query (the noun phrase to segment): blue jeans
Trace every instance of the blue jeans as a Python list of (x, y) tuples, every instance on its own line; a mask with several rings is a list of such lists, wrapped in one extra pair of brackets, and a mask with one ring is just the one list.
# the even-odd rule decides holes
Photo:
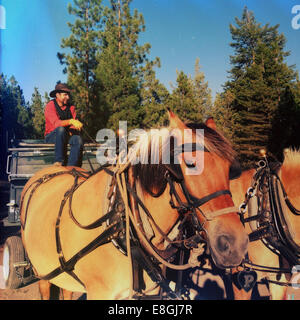
[(82, 156), (83, 143), (82, 139), (80, 135), (74, 135), (70, 136), (68, 130), (64, 127), (57, 127), (57, 128), (45, 136), (45, 143), (55, 143), (55, 162), (60, 162), (64, 165), (66, 161), (65, 161), (67, 153), (67, 144), (70, 143), (70, 152), (67, 165), (70, 166), (81, 166)]

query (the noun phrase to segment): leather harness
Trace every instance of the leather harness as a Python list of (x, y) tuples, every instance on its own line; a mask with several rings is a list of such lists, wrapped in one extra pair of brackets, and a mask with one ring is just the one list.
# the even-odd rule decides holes
[[(118, 244), (123, 243), (122, 246), (126, 255), (126, 248), (124, 236), (124, 207), (120, 206), (117, 210), (115, 206), (104, 215), (89, 225), (81, 225), (75, 218), (72, 212), (72, 198), (75, 191), (93, 175), (98, 173), (103, 170), (114, 178), (116, 173), (105, 166), (99, 167), (99, 169), (92, 173), (81, 172), (75, 169), (61, 171), (54, 173), (45, 175), (32, 183), (26, 190), (21, 200), (20, 211), (22, 210), (23, 200), (26, 194), (30, 191), (29, 197), (26, 206), (24, 220), (20, 225), (25, 230), (29, 205), (35, 192), (39, 186), (59, 176), (67, 174), (74, 176), (74, 183), (65, 193), (63, 200), (61, 202), (60, 207), (56, 221), (55, 230), (56, 247), (60, 265), (56, 269), (45, 275), (39, 275), (32, 265), (37, 278), (45, 280), (50, 280), (64, 272), (71, 276), (82, 285), (85, 286), (75, 273), (74, 270), (76, 263), (85, 256), (100, 246), (116, 239)], [(214, 217), (234, 211), (234, 207), (227, 208), (217, 211), (214, 216), (213, 213), (204, 214), (200, 208), (203, 204), (222, 195), (231, 195), (230, 190), (221, 190), (199, 199), (193, 196), (188, 192), (183, 179), (178, 179), (167, 166), (165, 178), (170, 188), (170, 203), (171, 207), (176, 209), (179, 214), (180, 225), (179, 229), (183, 229), (187, 220), (191, 220), (192, 224), (193, 234), (188, 238), (172, 241), (160, 229), (152, 218), (151, 214), (130, 184), (126, 183), (127, 192), (144, 211), (157, 229), (169, 244), (174, 245), (176, 249), (180, 248), (189, 249), (197, 247), (199, 243), (205, 241), (200, 234), (204, 230), (197, 217), (196, 210), (200, 211), (206, 221), (213, 219)], [(69, 215), (73, 222), (81, 228), (88, 230), (99, 227), (109, 220), (110, 222), (103, 232), (87, 245), (69, 259), (65, 259), (63, 252), (59, 233), (61, 216), (64, 208), (67, 202), (69, 202)], [(133, 255), (132, 260), (148, 273), (151, 279), (161, 287), (167, 293), (168, 297), (175, 298), (181, 298), (168, 286), (168, 281), (163, 275), (158, 262), (155, 258), (149, 256), (149, 254), (141, 244), (135, 231), (131, 225), (130, 234), (131, 237), (130, 242)], [(182, 201), (175, 188), (175, 183), (179, 184), (183, 192), (186, 201)], [(171, 250), (171, 254), (165, 251), (167, 260), (171, 261), (173, 255), (177, 250)], [(135, 290), (140, 291), (141, 287), (139, 289), (135, 284)], [(79, 177), (84, 180), (79, 182)], [(123, 234), (123, 238), (119, 236)], [(187, 268), (192, 266), (187, 265)]]
[[(286, 205), (292, 214), (299, 216), (300, 210), (295, 208), (289, 199), (278, 173), (281, 163), (269, 163), (267, 159), (259, 161), (256, 173), (254, 175), (252, 184), (246, 194), (246, 199), (241, 205), (239, 210), (242, 223), (250, 223), (252, 231), (249, 235), (250, 242), (261, 240), (267, 248), (280, 257), (283, 256), (291, 266), (300, 264), (300, 246), (294, 242), (293, 237), (290, 232), (288, 223), (285, 217), (283, 206)], [(246, 269), (276, 273), (278, 274), (285, 273), (291, 273), (291, 269), (270, 267), (258, 265), (246, 259), (242, 264)], [(247, 206), (254, 200), (256, 214), (251, 213), (251, 208), (249, 208), (249, 215), (246, 219), (244, 216)], [(292, 284), (268, 279), (264, 281), (286, 286), (291, 286)]]

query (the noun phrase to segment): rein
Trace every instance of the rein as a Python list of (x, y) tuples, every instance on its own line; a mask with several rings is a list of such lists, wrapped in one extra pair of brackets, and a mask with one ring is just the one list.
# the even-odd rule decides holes
[[(199, 232), (206, 232), (203, 227), (204, 223), (224, 214), (237, 211), (235, 207), (230, 207), (212, 212), (202, 213), (200, 206), (222, 195), (231, 195), (230, 190), (221, 190), (199, 199), (191, 195), (188, 191), (183, 179), (178, 182), (176, 178), (172, 177), (172, 173), (168, 170), (165, 177), (170, 187), (170, 203), (171, 207), (177, 209), (181, 222), (182, 227), (187, 218), (191, 217), (193, 227), (195, 234), (189, 238), (171, 241), (163, 232), (155, 222), (150, 213), (136, 193), (132, 190), (129, 184), (126, 180), (126, 172), (129, 166), (129, 162), (124, 165), (117, 164), (117, 170), (113, 173), (104, 166), (101, 167), (92, 173), (84, 173), (75, 169), (56, 172), (52, 174), (47, 174), (35, 181), (26, 189), (21, 200), (20, 211), (22, 210), (23, 202), (26, 194), (30, 192), (26, 205), (25, 211), (24, 220), (21, 224), (22, 229), (25, 230), (29, 205), (35, 192), (39, 186), (61, 175), (70, 175), (74, 177), (74, 183), (65, 193), (61, 202), (55, 226), (55, 235), (59, 266), (52, 271), (45, 275), (39, 275), (33, 267), (35, 273), (37, 278), (46, 280), (50, 280), (64, 272), (71, 276), (82, 285), (84, 286), (83, 282), (77, 276), (74, 271), (75, 266), (78, 261), (98, 247), (115, 239), (124, 228), (123, 218), (124, 219), (123, 211), (118, 212), (111, 210), (95, 221), (87, 225), (82, 225), (74, 216), (72, 209), (72, 201), (74, 192), (93, 175), (103, 170), (108, 174), (113, 174), (116, 180), (125, 208), (125, 227), (127, 247), (127, 255), (131, 264), (133, 263), (132, 254), (133, 248), (140, 253), (143, 268), (147, 271), (152, 280), (164, 289), (170, 297), (180, 299), (182, 295), (186, 294), (184, 287), (179, 295), (170, 288), (158, 267), (160, 263), (169, 268), (180, 271), (199, 266), (200, 262), (195, 258), (203, 252), (203, 239)], [(192, 249), (188, 263), (178, 265), (171, 263), (160, 256), (137, 224), (127, 199), (130, 193), (142, 208), (165, 240), (171, 244), (181, 245), (188, 249)], [(117, 219), (108, 225), (100, 235), (66, 261), (64, 256), (60, 238), (60, 222), (64, 207), (69, 202), (69, 215), (73, 222), (79, 227), (86, 230), (94, 229), (101, 226), (106, 222), (111, 220), (117, 213)], [(131, 226), (138, 235), (139, 242), (137, 246), (130, 248), (133, 240)], [(175, 187), (175, 183), (178, 183), (182, 190), (185, 199), (182, 201)], [(205, 222), (201, 225), (196, 213), (196, 210), (200, 211), (204, 218)], [(149, 258), (143, 251), (143, 246), (146, 251), (153, 258)], [(83, 181), (78, 180), (83, 177)], [(175, 206), (175, 199), (177, 203)]]
[[(170, 204), (173, 209), (176, 209), (181, 219), (181, 226), (189, 215), (191, 216), (193, 228), (196, 230), (195, 235), (187, 239), (172, 241), (161, 230), (153, 219), (149, 211), (134, 191), (126, 180), (125, 172), (129, 166), (129, 162), (122, 166), (118, 164), (119, 168), (117, 169), (116, 174), (118, 185), (122, 197), (125, 204), (126, 220), (126, 226), (132, 224), (147, 252), (155, 258), (160, 263), (166, 267), (179, 271), (180, 271), (199, 266), (199, 262), (195, 257), (195, 255), (199, 256), (203, 251), (203, 245), (201, 245), (201, 241), (205, 241), (199, 233), (206, 230), (202, 227), (206, 221), (209, 221), (221, 215), (237, 211), (237, 208), (233, 206), (218, 210), (214, 212), (209, 212), (204, 215), (199, 207), (204, 204), (222, 195), (231, 195), (230, 190), (222, 190), (215, 192), (200, 199), (193, 196), (189, 193), (183, 179), (178, 180), (178, 176), (172, 177), (172, 171), (167, 170), (165, 176), (165, 177), (170, 188)], [(171, 244), (176, 242), (176, 244), (183, 243), (187, 249), (193, 249), (189, 260), (187, 264), (177, 265), (171, 263), (159, 255), (156, 251), (154, 247), (146, 237), (144, 233), (138, 225), (130, 207), (128, 203), (128, 194), (131, 194), (142, 208), (164, 239)], [(175, 183), (179, 184), (185, 197), (186, 202), (182, 201), (175, 187)], [(200, 211), (205, 219), (205, 222), (201, 225), (196, 213), (196, 209)], [(128, 245), (126, 250), (131, 250), (130, 245)], [(177, 200), (178, 205), (175, 205), (174, 198)]]
[[(164, 266), (174, 270), (181, 271), (201, 265), (197, 258), (203, 251), (203, 245), (201, 245), (201, 241), (205, 241), (200, 234), (200, 232), (205, 231), (196, 214), (196, 209), (200, 210), (199, 206), (204, 204), (213, 199), (219, 196), (227, 194), (231, 194), (229, 190), (218, 191), (200, 199), (191, 196), (187, 190), (183, 180), (179, 182), (185, 196), (187, 203), (182, 202), (174, 186), (174, 179), (172, 179), (169, 171), (168, 170), (165, 176), (170, 187), (170, 194), (171, 198), (170, 203), (171, 207), (177, 209), (179, 215), (182, 219), (182, 225), (187, 216), (191, 215), (196, 234), (188, 239), (172, 241), (168, 238), (158, 226), (152, 217), (149, 211), (134, 191), (126, 180), (125, 171), (128, 168), (129, 162), (121, 167), (116, 171), (116, 178), (121, 195), (125, 204), (126, 220), (127, 249), (128, 255), (131, 258), (131, 247), (129, 241), (129, 227), (131, 222), (142, 244), (151, 256)], [(179, 265), (174, 264), (161, 257), (156, 251), (155, 247), (151, 243), (146, 237), (144, 233), (139, 226), (128, 203), (128, 193), (132, 195), (145, 212), (164, 239), (171, 244), (174, 243), (184, 243), (185, 247), (192, 250), (188, 263)], [(169, 286), (165, 284), (165, 280), (161, 280), (159, 275), (158, 279), (152, 279), (166, 290), (172, 297), (174, 293)], [(223, 214), (235, 211), (237, 207), (229, 207), (217, 211), (215, 215), (211, 214), (211, 219)], [(175, 206), (173, 199), (173, 195), (179, 204), (179, 206)], [(133, 296), (132, 285), (130, 291), (130, 298)], [(185, 290), (180, 295), (185, 295)], [(180, 298), (175, 292), (175, 297)], [(203, 217), (207, 220), (208, 220), (206, 216)], [(132, 261), (130, 258), (132, 268)]]

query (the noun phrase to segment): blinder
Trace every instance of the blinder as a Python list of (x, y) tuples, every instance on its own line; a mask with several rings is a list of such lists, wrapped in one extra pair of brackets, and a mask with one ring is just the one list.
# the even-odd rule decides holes
[[(172, 158), (173, 163), (169, 164), (164, 164), (167, 170), (166, 174), (166, 178), (168, 182), (170, 187), (170, 191), (171, 199), (170, 203), (173, 208), (176, 208), (179, 213), (186, 213), (191, 210), (195, 215), (195, 209), (199, 209), (199, 207), (213, 199), (223, 195), (227, 195), (232, 196), (230, 190), (220, 190), (208, 195), (201, 198), (197, 198), (190, 194), (185, 185), (183, 172), (180, 165), (174, 163), (174, 154), (178, 154), (187, 151), (186, 145), (182, 145), (176, 148)], [(215, 217), (234, 211), (237, 208), (233, 207), (229, 207), (224, 209), (219, 210), (205, 214), (200, 210), (206, 221), (207, 220), (211, 220)], [(241, 173), (241, 168), (238, 161), (235, 160), (230, 168), (230, 179), (237, 178)], [(209, 152), (206, 148), (199, 144), (193, 143), (188, 143), (188, 151), (203, 150), (201, 151)], [(183, 203), (180, 198), (174, 186), (175, 181), (179, 183), (186, 199), (188, 203)], [(173, 194), (179, 203), (176, 207), (172, 199)], [(195, 221), (199, 221), (196, 218)]]
[[(185, 151), (200, 151), (209, 152), (207, 148), (205, 146), (195, 143), (185, 143), (187, 144), (183, 144), (180, 146), (175, 148), (174, 153), (171, 159), (170, 164), (165, 164), (165, 166), (177, 181), (182, 181), (184, 178), (182, 170), (180, 164), (176, 164), (174, 163), (175, 155), (177, 155), (184, 152)], [(236, 179), (240, 177), (242, 173), (242, 169), (240, 163), (236, 158), (231, 164), (229, 171), (229, 179), (232, 180)]]
[(174, 157), (184, 152), (202, 151), (207, 152), (208, 152), (207, 148), (205, 146), (201, 145), (198, 143), (187, 143), (181, 145), (174, 148), (174, 153), (172, 154), (170, 164), (164, 164), (165, 166), (175, 179), (176, 181), (180, 181), (184, 180), (184, 177), (180, 164), (175, 163), (174, 159), (176, 158)]
[(168, 172), (170, 172), (174, 179), (178, 182), (183, 181), (184, 179), (183, 173), (181, 168), (179, 164), (174, 164), (175, 163), (171, 164), (166, 164), (164, 165), (166, 168)]

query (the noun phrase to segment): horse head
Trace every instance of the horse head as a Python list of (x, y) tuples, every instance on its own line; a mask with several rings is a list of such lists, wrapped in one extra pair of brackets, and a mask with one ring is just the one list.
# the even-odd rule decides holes
[[(209, 247), (212, 258), (217, 266), (222, 268), (226, 268), (239, 265), (243, 259), (247, 251), (248, 243), (248, 237), (241, 222), (229, 191), (229, 179), (238, 175), (239, 166), (235, 159), (235, 154), (229, 142), (217, 131), (213, 118), (206, 122), (206, 125), (192, 124), (185, 125), (174, 113), (170, 112), (170, 127), (177, 129), (178, 136), (175, 135), (175, 139), (181, 146), (177, 155), (180, 159), (180, 168), (172, 169), (178, 178), (182, 175), (185, 187), (193, 202), (201, 228)], [(182, 145), (182, 138), (184, 135), (184, 142)]]

